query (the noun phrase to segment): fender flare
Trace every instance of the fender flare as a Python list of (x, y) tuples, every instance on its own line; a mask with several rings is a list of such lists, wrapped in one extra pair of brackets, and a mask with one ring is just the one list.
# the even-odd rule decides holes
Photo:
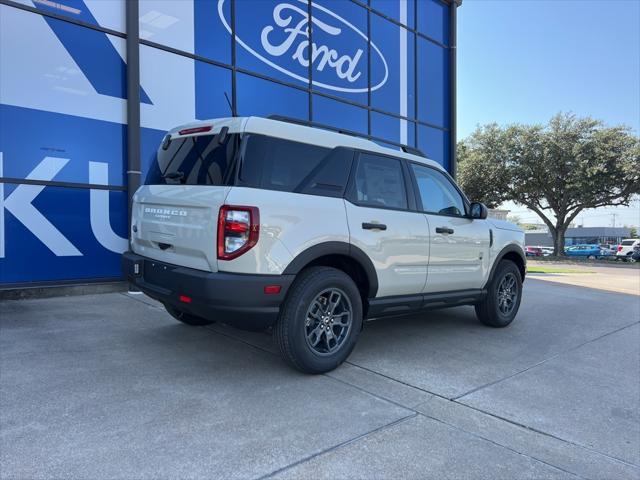
[(490, 283), (493, 278), (496, 268), (499, 263), (507, 254), (512, 252), (518, 255), (522, 261), (524, 266), (524, 270), (522, 273), (522, 280), (524, 281), (525, 274), (526, 270), (526, 257), (521, 247), (517, 244), (509, 244), (502, 249), (497, 255), (490, 270), (487, 282), (486, 281), (484, 289), (486, 289), (488, 284)]
[(337, 255), (349, 257), (357, 262), (363, 269), (367, 277), (369, 284), (368, 298), (374, 298), (378, 289), (378, 279), (376, 271), (372, 261), (365, 252), (356, 246), (345, 242), (337, 241), (330, 241), (314, 245), (303, 251), (294, 258), (285, 269), (282, 274), (290, 274), (294, 275), (298, 273), (307, 265), (317, 259), (329, 255)]

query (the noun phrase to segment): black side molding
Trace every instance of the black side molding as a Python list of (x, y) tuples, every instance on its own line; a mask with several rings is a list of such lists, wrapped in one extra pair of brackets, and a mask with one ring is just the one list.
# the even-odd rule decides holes
[(406, 295), (375, 298), (369, 300), (368, 318), (377, 318), (386, 316), (403, 315), (425, 310), (450, 307), (464, 305), (472, 305), (480, 301), (487, 292), (482, 289), (470, 289), (468, 290), (462, 290), (446, 292)]

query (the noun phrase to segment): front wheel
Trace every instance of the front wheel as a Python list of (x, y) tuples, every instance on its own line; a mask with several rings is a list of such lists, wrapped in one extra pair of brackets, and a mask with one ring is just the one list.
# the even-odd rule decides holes
[(326, 267), (312, 267), (300, 273), (281, 308), (280, 316), (274, 330), (274, 336), (282, 356), (293, 367), (303, 372), (315, 374), (324, 373), (334, 369), (344, 362), (354, 348), (362, 326), (363, 319), (362, 302), (359, 291), (353, 280), (345, 273), (337, 269)]
[(475, 306), (476, 315), (482, 323), (488, 326), (499, 328), (508, 326), (514, 319), (518, 311), (520, 305), (522, 294), (522, 279), (519, 269), (515, 263), (509, 260), (502, 260), (498, 265), (494, 274), (488, 285), (487, 293), (484, 299)]

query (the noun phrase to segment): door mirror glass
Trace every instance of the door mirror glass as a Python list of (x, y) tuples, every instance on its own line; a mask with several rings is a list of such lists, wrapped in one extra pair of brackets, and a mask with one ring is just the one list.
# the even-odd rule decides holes
[(470, 204), (470, 214), (471, 218), (476, 219), (486, 219), (488, 214), (488, 209), (483, 203), (475, 202)]

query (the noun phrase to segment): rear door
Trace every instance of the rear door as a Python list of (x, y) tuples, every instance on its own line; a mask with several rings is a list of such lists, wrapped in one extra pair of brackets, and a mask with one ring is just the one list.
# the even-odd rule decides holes
[(423, 211), (428, 224), (431, 245), (427, 279), (424, 292), (430, 293), (482, 288), (489, 272), (489, 255), (490, 239), (489, 226), (486, 220), (467, 218), (465, 199), (447, 175), (435, 168), (416, 163), (410, 163), (410, 170), (413, 176), (418, 194), (419, 208)]
[(140, 255), (168, 263), (206, 271), (217, 271), (217, 220), (219, 209), (223, 204), (234, 180), (240, 141), (239, 133), (216, 134), (219, 128), (208, 132), (182, 135), (178, 133), (171, 135), (170, 141), (165, 140), (159, 149), (143, 186), (135, 193), (132, 216), (132, 250)]
[(426, 280), (429, 246), (428, 229), (425, 217), (421, 214), (411, 210), (410, 206), (415, 206), (406, 171), (401, 161), (395, 158), (367, 153), (359, 153), (356, 162), (345, 203), (351, 243), (365, 252), (373, 262), (378, 276), (379, 287), (377, 297), (416, 294), (421, 293)]

